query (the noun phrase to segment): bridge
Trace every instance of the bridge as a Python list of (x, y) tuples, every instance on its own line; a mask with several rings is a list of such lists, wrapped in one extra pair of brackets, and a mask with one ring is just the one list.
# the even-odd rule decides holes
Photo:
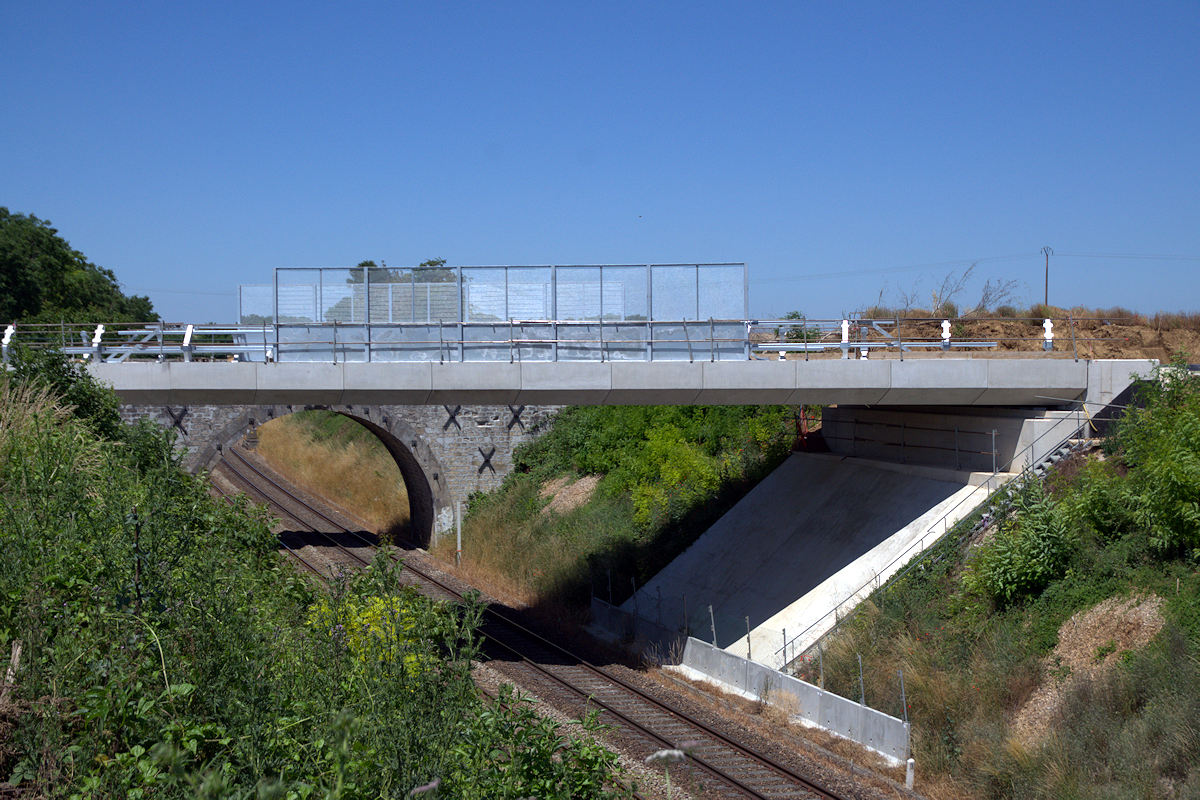
[(1003, 358), (778, 360), (677, 362), (367, 363), (94, 362), (88, 366), (94, 376), (112, 385), (123, 399), (134, 404), (284, 405), (577, 404), (726, 404), (759, 405), (846, 404), (880, 406), (1057, 406), (1084, 400), (1105, 381), (1111, 381), (1115, 362), (1033, 357)]
[(533, 437), (559, 406), (570, 404), (765, 404), (838, 406), (826, 413), (826, 437), (837, 452), (914, 463), (944, 463), (952, 452), (954, 468), (998, 470), (1023, 451), (1064, 416), (1086, 418), (1106, 406), (1153, 363), (1080, 359), (1078, 346), (1086, 341), (1073, 318), (1017, 321), (1027, 335), (1000, 341), (971, 333), (972, 320), (749, 318), (745, 264), (276, 269), (272, 285), (240, 287), (236, 324), (153, 324), (7, 325), (0, 340), (5, 362), (14, 346), (54, 347), (85, 362), (93, 375), (117, 390), (126, 419), (149, 417), (175, 430), (188, 468), (203, 470), (261, 424), (300, 409), (323, 408), (351, 417), (373, 432), (394, 456), (408, 489), (418, 539), (452, 527), (454, 507), (471, 492), (493, 489), (511, 468), (514, 448)]

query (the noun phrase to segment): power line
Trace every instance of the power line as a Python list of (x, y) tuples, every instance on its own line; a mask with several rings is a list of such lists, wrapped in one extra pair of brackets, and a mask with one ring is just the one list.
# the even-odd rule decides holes
[(1018, 254), (926, 263), (887, 267), (804, 274), (804, 275), (751, 280), (751, 283), (774, 283), (871, 274), (881, 274), (944, 267), (969, 266), (980, 263), (1036, 257), (1038, 253), (1021, 253)]
[(1124, 259), (1131, 260), (1160, 260), (1183, 261), (1193, 261), (1200, 262), (1200, 256), (1161, 254), (1113, 253), (1065, 253), (1055, 252), (1055, 256), (1064, 257), (1089, 258)]

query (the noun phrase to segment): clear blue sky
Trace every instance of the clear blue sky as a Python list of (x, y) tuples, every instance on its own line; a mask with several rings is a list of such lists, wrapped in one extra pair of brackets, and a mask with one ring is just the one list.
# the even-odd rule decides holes
[(1062, 253), (1172, 255), (1178, 259), (1052, 258), (1051, 302), (1157, 310), (1200, 309), (1200, 6), (1198, 2), (941, 4), (831, 2), (751, 3), (68, 3), (7, 3), (0, 26), (0, 205), (49, 219), (77, 247), (172, 319), (231, 320), (238, 282), (268, 282), (274, 265), (347, 265), (369, 257), (398, 267), (440, 255), (454, 264), (630, 263), (733, 260), (751, 265), (751, 312), (761, 317), (799, 308), (811, 316), (832, 316), (914, 288), (924, 295), (946, 274), (982, 257), (977, 276), (1020, 280), (1020, 301), (1041, 300), (1042, 244)]

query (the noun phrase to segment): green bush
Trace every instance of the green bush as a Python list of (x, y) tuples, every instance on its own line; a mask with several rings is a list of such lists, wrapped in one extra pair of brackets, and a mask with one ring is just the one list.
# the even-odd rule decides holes
[(344, 577), (323, 593), (281, 559), (265, 518), (241, 503), (231, 506), (210, 497), (205, 482), (178, 469), (171, 436), (151, 426), (120, 430), (112, 441), (96, 437), (93, 413), (61, 407), (54, 389), (31, 369), (0, 380), (0, 624), (0, 653), (21, 642), (21, 663), (5, 721), (11, 733), (0, 752), (0, 775), (35, 797), (157, 797), (402, 798), (415, 787), (438, 781), (438, 797), (482, 798), (553, 797), (625, 797), (614, 755), (586, 738), (571, 738), (508, 691), (495, 706), (484, 702), (471, 679), (480, 607), (436, 603), (403, 586), (397, 565), (384, 554), (367, 571)]
[(1034, 596), (1052, 581), (1063, 575), (1077, 542), (1068, 525), (1067, 516), (1045, 493), (1041, 484), (1034, 482), (1022, 488), (1015, 496), (1015, 508), (1012, 515), (1001, 522), (995, 536), (977, 549), (963, 577), (964, 586), (968, 592), (981, 593), (1001, 608)]
[(1189, 373), (1182, 359), (1170, 367), (1160, 368), (1154, 379), (1139, 385), (1138, 399), (1142, 407), (1131, 409), (1121, 422), (1115, 438), (1122, 459), (1129, 466), (1131, 490), (1137, 496), (1132, 508), (1133, 522), (1148, 536), (1152, 547), (1162, 555), (1185, 554), (1193, 560), (1200, 560), (1200, 377)]

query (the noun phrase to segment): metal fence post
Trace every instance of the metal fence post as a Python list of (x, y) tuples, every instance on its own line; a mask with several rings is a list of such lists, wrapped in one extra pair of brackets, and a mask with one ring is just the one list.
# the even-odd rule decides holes
[(715, 626), (715, 618), (713, 610), (713, 606), (709, 603), (708, 608), (710, 619), (710, 624), (713, 647), (717, 647), (717, 640)]
[(456, 501), (456, 554), (455, 556), (456, 566), (460, 566), (462, 553), (462, 520), (461, 501)]
[(745, 617), (747, 636), (747, 659), (752, 661), (751, 648), (751, 643), (750, 638), (751, 630), (748, 616)]
[(858, 662), (860, 683), (860, 705), (865, 706), (865, 689), (864, 685), (862, 663), (861, 654), (856, 654)]

